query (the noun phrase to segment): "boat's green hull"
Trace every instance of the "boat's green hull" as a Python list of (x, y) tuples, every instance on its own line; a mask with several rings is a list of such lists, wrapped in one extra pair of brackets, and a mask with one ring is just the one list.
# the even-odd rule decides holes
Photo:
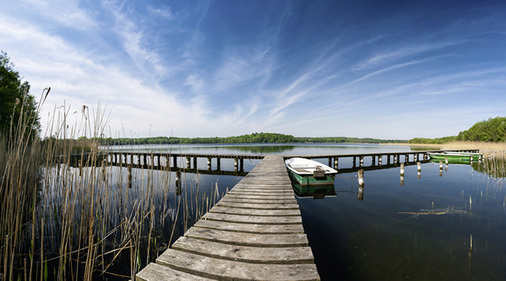
[(429, 158), (436, 160), (446, 160), (454, 162), (458, 161), (459, 162), (470, 162), (472, 156), (472, 161), (479, 161), (480, 157), (480, 154), (476, 153), (470, 154), (468, 153), (456, 154), (432, 153), (434, 154), (429, 154)]
[(335, 179), (335, 175), (325, 175), (324, 177), (304, 176), (298, 174), (290, 170), (288, 170), (290, 175), (295, 181), (301, 185), (305, 186), (322, 185), (328, 185), (333, 184)]
[(292, 183), (292, 186), (294, 190), (296, 195), (299, 197), (312, 197), (316, 199), (322, 199), (326, 196), (336, 196), (336, 194), (334, 184), (326, 185), (301, 185), (297, 183)]

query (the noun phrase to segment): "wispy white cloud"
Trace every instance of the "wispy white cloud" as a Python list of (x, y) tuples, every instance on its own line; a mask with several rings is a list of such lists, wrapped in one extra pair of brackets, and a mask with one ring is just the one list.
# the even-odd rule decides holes
[(87, 30), (91, 28), (95, 28), (97, 26), (95, 21), (91, 18), (85, 10), (80, 7), (80, 1), (76, 0), (58, 0), (48, 1), (26, 0), (21, 0), (20, 3), (26, 7), (29, 7), (31, 10), (35, 10), (39, 15), (32, 20), (37, 21), (42, 21), (46, 18), (49, 18), (59, 24), (79, 30)]

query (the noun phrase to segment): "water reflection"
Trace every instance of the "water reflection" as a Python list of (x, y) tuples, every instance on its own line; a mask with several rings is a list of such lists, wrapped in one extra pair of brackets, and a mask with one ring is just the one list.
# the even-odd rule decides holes
[[(319, 201), (315, 200), (298, 200), (305, 227), (322, 280), (375, 280), (485, 280), (506, 280), (506, 270), (503, 266), (506, 255), (506, 247), (503, 242), (506, 237), (506, 193), (502, 179), (486, 173), (484, 164), (462, 165), (449, 164), (440, 166), (438, 162), (405, 166), (401, 174), (399, 165), (393, 169), (365, 171), (367, 183), (367, 196), (363, 196), (366, 189), (360, 187), (356, 172), (339, 174), (335, 182), (335, 189), (338, 196)], [(397, 181), (401, 175), (401, 186)]]
[(331, 185), (322, 185), (314, 186), (302, 185), (294, 181), (292, 181), (292, 187), (297, 197), (304, 198), (323, 199), (326, 197), (332, 196), (336, 196), (335, 188), (333, 184)]

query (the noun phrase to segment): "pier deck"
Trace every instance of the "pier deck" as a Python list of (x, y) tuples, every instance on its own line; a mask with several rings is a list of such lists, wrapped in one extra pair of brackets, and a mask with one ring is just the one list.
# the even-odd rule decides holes
[(267, 156), (233, 188), (205, 215), (156, 260), (137, 274), (136, 281), (169, 280), (320, 280), (309, 244), (303, 228), (299, 207), (295, 198), (282, 156)]

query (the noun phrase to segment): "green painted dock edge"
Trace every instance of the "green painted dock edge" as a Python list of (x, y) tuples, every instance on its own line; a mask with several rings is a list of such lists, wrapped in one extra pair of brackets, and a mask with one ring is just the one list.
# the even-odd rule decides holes
[(236, 185), (206, 214), (168, 249), (156, 259), (156, 263), (150, 263), (136, 275), (136, 281), (171, 280), (320, 280), (309, 243), (303, 228), (301, 215), (282, 156), (267, 156)]

